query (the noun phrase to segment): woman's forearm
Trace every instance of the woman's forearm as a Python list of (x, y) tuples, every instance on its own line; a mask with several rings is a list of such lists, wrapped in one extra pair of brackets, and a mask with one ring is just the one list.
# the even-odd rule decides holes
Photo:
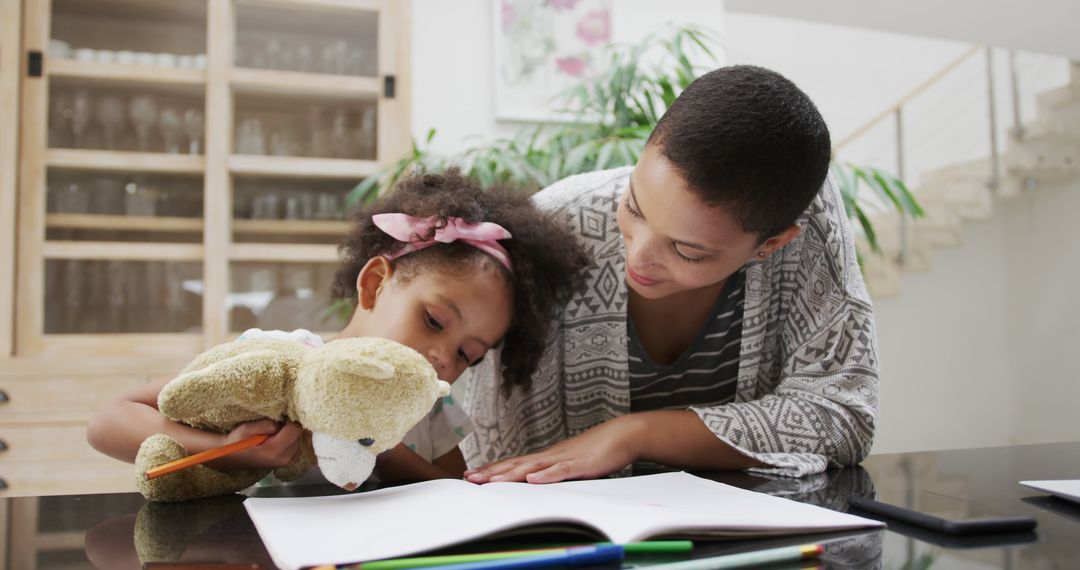
[(685, 468), (712, 470), (733, 470), (765, 466), (765, 464), (742, 454), (718, 438), (701, 420), (695, 413), (689, 410), (664, 410), (638, 413), (620, 417), (611, 421), (623, 423), (636, 447), (638, 460)]

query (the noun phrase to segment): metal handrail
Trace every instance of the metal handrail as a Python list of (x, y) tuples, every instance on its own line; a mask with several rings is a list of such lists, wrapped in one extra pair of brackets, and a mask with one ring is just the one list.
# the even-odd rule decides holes
[[(834, 145), (832, 151), (834, 156), (844, 147), (868, 132), (879, 123), (892, 116), (895, 126), (897, 175), (902, 181), (906, 176), (905, 168), (903, 107), (920, 94), (937, 83), (981, 50), (985, 52), (988, 105), (990, 160), (990, 170), (986, 185), (992, 190), (998, 190), (1001, 185), (1001, 161), (997, 130), (998, 125), (994, 70), (993, 48), (980, 45), (975, 45), (953, 60), (863, 125)], [(1015, 52), (1009, 51), (1009, 75), (1013, 126), (1010, 133), (1019, 140), (1024, 134), (1020, 109), (1019, 84), (1015, 61)], [(896, 261), (902, 265), (909, 260), (909, 224), (906, 216), (901, 215), (899, 220), (900, 248)]]
[(895, 113), (912, 99), (939, 81), (953, 70), (982, 49), (982, 45), (973, 45), (969, 49), (903, 96), (896, 102), (871, 119), (861, 127), (855, 130), (833, 146), (834, 156), (839, 150), (864, 134), (877, 124)]

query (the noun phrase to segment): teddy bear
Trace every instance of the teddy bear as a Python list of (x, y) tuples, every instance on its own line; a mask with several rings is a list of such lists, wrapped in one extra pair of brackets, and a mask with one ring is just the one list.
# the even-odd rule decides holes
[[(281, 481), (295, 480), (316, 463), (329, 481), (347, 490), (353, 490), (371, 475), (377, 454), (399, 444), (407, 431), (425, 416), (438, 399), (449, 394), (450, 384), (437, 378), (437, 373), (427, 359), (412, 349), (388, 339), (361, 337), (334, 340), (318, 348), (283, 340), (267, 339), (239, 340), (213, 347), (192, 360), (158, 395), (159, 411), (169, 419), (205, 430), (226, 433), (242, 423), (260, 419), (297, 421), (305, 430), (305, 450), (291, 464), (273, 470)], [(270, 473), (270, 469), (220, 471), (202, 464), (153, 479), (144, 477), (147, 470), (189, 455), (177, 441), (163, 434), (155, 434), (142, 442), (135, 461), (138, 490), (150, 501), (174, 502), (231, 493), (251, 486)]]

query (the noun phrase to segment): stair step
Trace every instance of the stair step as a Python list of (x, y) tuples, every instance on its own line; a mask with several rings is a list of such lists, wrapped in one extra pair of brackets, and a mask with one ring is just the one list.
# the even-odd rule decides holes
[(958, 163), (920, 173), (923, 186), (946, 186), (954, 182), (975, 179), (990, 180), (991, 164), (989, 160), (984, 158)]
[(1003, 158), (1006, 173), (1019, 179), (1029, 178), (1041, 181), (1050, 181), (1067, 179), (1080, 176), (1080, 137), (1053, 133), (1026, 136), (1021, 140), (1011, 142)]
[(1041, 93), (1037, 97), (1037, 118), (1034, 125), (1029, 129), (1037, 133), (1050, 133), (1071, 134), (1080, 137), (1080, 85), (1071, 84)]

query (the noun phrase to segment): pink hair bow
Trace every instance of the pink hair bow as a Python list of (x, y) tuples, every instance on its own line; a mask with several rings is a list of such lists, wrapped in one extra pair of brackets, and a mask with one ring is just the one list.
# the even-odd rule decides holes
[(494, 257), (508, 270), (512, 270), (508, 253), (497, 241), (513, 237), (508, 230), (497, 224), (489, 222), (470, 223), (459, 217), (445, 218), (445, 223), (440, 228), (439, 223), (444, 219), (437, 216), (422, 218), (400, 213), (385, 213), (372, 216), (372, 220), (376, 227), (397, 240), (404, 245), (382, 255), (391, 260), (441, 243), (464, 242)]

